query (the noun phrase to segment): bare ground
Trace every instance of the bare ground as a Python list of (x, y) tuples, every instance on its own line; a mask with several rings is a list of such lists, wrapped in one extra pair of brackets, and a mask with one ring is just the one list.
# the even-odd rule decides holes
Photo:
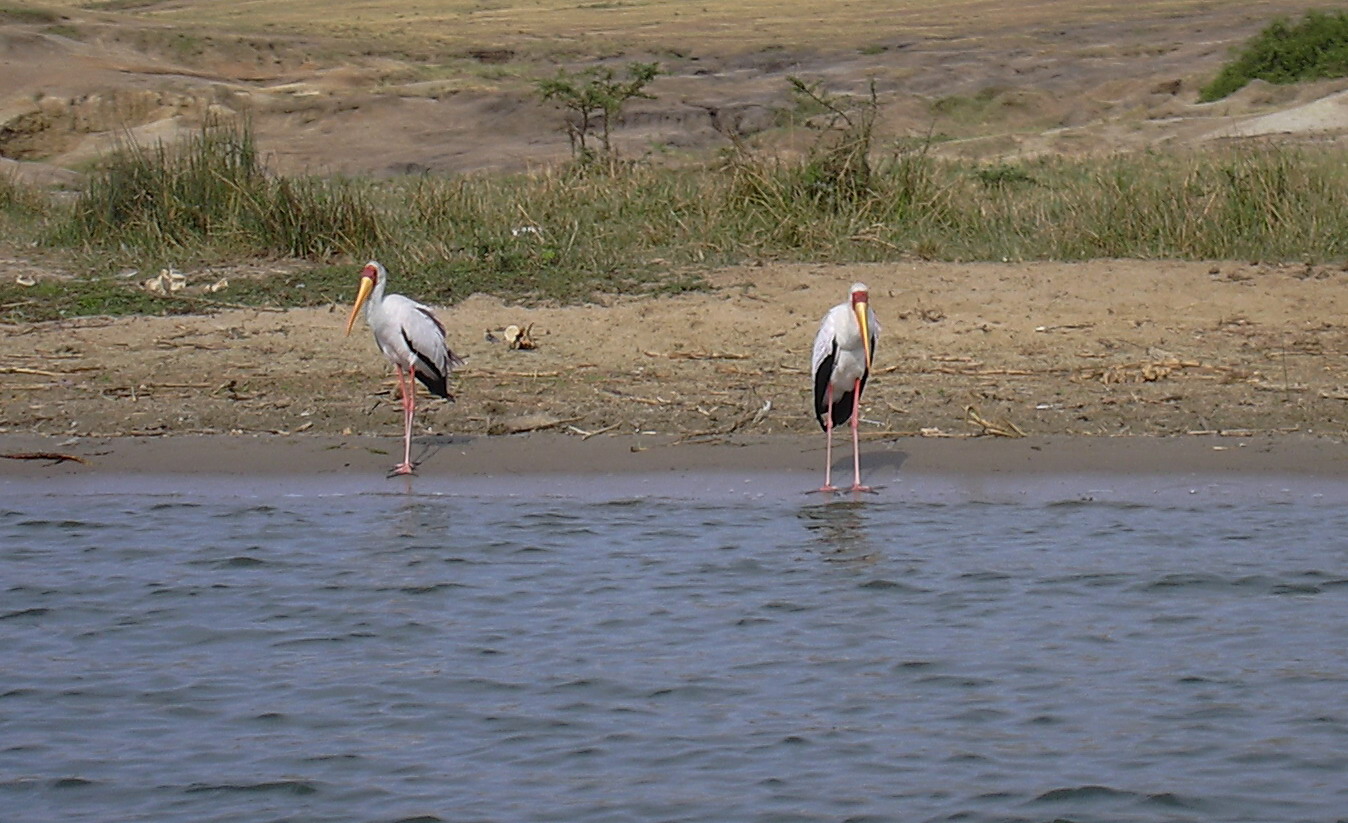
[[(1088, 153), (1195, 144), (1241, 136), (1293, 134), (1337, 141), (1348, 129), (1348, 107), (1339, 102), (1345, 80), (1275, 88), (1259, 82), (1226, 100), (1200, 105), (1196, 95), (1234, 49), (1279, 15), (1300, 15), (1305, 4), (1280, 0), (1245, 3), (1104, 3), (1085, 9), (1070, 0), (1001, 5), (959, 0), (936, 14), (879, 19), (840, 42), (799, 40), (746, 52), (731, 37), (698, 37), (695, 21), (663, 26), (632, 31), (633, 44), (608, 64), (654, 59), (664, 72), (649, 88), (655, 99), (634, 101), (614, 140), (627, 157), (677, 157), (726, 147), (730, 132), (768, 149), (792, 143), (793, 136), (777, 127), (794, 108), (788, 77), (821, 82), (830, 93), (863, 93), (873, 81), (882, 105), (880, 139), (941, 136), (935, 151), (984, 161), (1050, 152)], [(526, 169), (565, 159), (570, 151), (560, 111), (539, 102), (531, 81), (554, 75), (557, 65), (490, 43), (467, 51), (485, 61), (477, 73), (426, 80), (424, 63), (366, 46), (301, 35), (249, 36), (192, 28), (190, 54), (175, 38), (181, 34), (150, 15), (98, 13), (72, 6), (59, 25), (0, 21), (0, 154), (7, 172), (47, 182), (72, 181), (69, 173), (129, 135), (148, 144), (193, 133), (205, 117), (247, 116), (270, 166), (279, 173), (387, 174)]]
[[(469, 364), (456, 375), (457, 403), (423, 402), (420, 433), (653, 432), (706, 441), (738, 434), (805, 433), (816, 426), (809, 412), (809, 352), (818, 320), (855, 279), (868, 283), (883, 328), (864, 410), (866, 436), (1015, 434), (1147, 434), (1293, 432), (1343, 436), (1348, 390), (1347, 274), (1340, 268), (1098, 260), (1081, 264), (973, 264), (907, 263), (861, 266), (760, 266), (717, 272), (714, 292), (567, 307), (520, 307), (481, 295), (441, 311), (453, 347)], [(0, 329), (0, 426), (6, 431), (81, 435), (256, 432), (398, 435), (401, 426), (392, 376), (366, 331), (342, 338), (345, 306), (280, 312), (240, 310), (209, 316), (77, 320)], [(530, 327), (538, 348), (526, 352), (486, 338), (508, 324)]]
[[(1348, 381), (1343, 272), (1340, 268), (1212, 263), (1097, 261), (1077, 264), (954, 264), (907, 262), (869, 266), (758, 266), (715, 272), (713, 292), (570, 307), (519, 307), (482, 294), (442, 312), (454, 348), (469, 359), (456, 381), (458, 404), (428, 404), (419, 421), (434, 432), (657, 432), (696, 439), (810, 430), (808, 351), (818, 319), (856, 279), (869, 283), (884, 328), (865, 410), (867, 434), (1133, 434), (1301, 432), (1342, 436)], [(857, 91), (876, 78), (888, 137), (948, 134), (939, 151), (987, 162), (1045, 152), (1110, 152), (1266, 136), (1340, 142), (1348, 132), (1344, 80), (1275, 89), (1258, 83), (1223, 103), (1197, 104), (1196, 92), (1229, 52), (1278, 13), (1300, 14), (1294, 3), (1196, 4), (1166, 15), (1119, 4), (1120, 14), (1079, 15), (1065, 2), (1031, 5), (1037, 16), (972, 18), (962, 37), (907, 37), (897, 22), (878, 51), (686, 55), (665, 61), (668, 72), (617, 136), (626, 153), (705, 151), (726, 145), (725, 130), (768, 143), (775, 112), (788, 105), (786, 76), (823, 77), (833, 89)], [(0, 22), (0, 172), (59, 186), (78, 186), (78, 168), (127, 131), (149, 141), (192, 131), (207, 114), (248, 114), (274, 170), (374, 174), (525, 168), (567, 156), (558, 116), (520, 92), (436, 91), (434, 84), (397, 82), (408, 62), (378, 54), (327, 65), (309, 60), (303, 43), (261, 45), (225, 40), (184, 67), (162, 52), (147, 51), (110, 15), (88, 20), (83, 41), (34, 25)], [(398, 434), (399, 420), (388, 373), (368, 335), (340, 337), (345, 306), (325, 310), (237, 311), (194, 317), (96, 318), (0, 329), (0, 431), (56, 434), (283, 432)], [(72, 276), (10, 249), (3, 254), (10, 277)], [(517, 352), (485, 335), (508, 324), (532, 325), (538, 349)], [(960, 101), (933, 119), (934, 101)], [(188, 272), (195, 282), (221, 273)]]

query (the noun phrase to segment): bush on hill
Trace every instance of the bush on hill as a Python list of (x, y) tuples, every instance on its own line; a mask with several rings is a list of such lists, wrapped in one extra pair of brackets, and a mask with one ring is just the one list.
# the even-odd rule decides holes
[(1348, 12), (1331, 13), (1311, 11), (1299, 23), (1293, 24), (1285, 19), (1276, 20), (1248, 42), (1243, 49), (1200, 93), (1200, 101), (1208, 102), (1228, 96), (1257, 78), (1276, 84), (1288, 84), (1306, 80), (1348, 76)]

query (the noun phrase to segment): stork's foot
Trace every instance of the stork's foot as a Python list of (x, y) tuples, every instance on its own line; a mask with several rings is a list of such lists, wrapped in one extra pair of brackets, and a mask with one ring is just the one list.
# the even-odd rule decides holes
[(851, 486), (850, 491), (854, 493), (875, 493), (875, 490), (871, 487), (857, 483)]
[(841, 490), (839, 488), (830, 484), (826, 484), (817, 489), (818, 492), (827, 493), (835, 493)]
[(413, 465), (409, 462), (405, 462), (397, 465), (390, 471), (390, 476), (405, 475), (415, 474)]

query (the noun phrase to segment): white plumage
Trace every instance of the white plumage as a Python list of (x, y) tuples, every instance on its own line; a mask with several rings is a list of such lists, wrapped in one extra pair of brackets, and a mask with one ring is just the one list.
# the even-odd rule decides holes
[(858, 431), (860, 397), (868, 379), (875, 346), (880, 326), (869, 306), (868, 289), (863, 283), (856, 283), (851, 288), (848, 300), (831, 308), (822, 321), (814, 342), (812, 360), (815, 416), (826, 434), (826, 477), (822, 490), (834, 491), (831, 481), (831, 440), (832, 428), (850, 420), (853, 439), (854, 473), (853, 491), (867, 490), (860, 482)]
[(411, 473), (410, 443), (415, 404), (415, 379), (421, 381), (432, 394), (453, 401), (453, 396), (448, 390), (448, 376), (453, 367), (464, 363), (447, 346), (445, 329), (429, 307), (399, 294), (385, 294), (387, 270), (378, 261), (370, 261), (362, 271), (360, 289), (347, 322), (345, 333), (349, 334), (363, 305), (366, 320), (381, 351), (397, 370), (404, 412), (405, 444), (404, 460), (393, 469), (398, 474)]

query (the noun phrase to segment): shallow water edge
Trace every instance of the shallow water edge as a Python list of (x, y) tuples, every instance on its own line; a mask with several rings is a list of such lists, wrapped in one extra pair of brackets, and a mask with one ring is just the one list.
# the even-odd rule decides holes
[[(83, 462), (50, 459), (0, 460), (0, 495), (124, 493), (244, 497), (378, 494), (516, 498), (551, 498), (596, 501), (649, 498), (732, 500), (746, 499), (1033, 503), (1098, 501), (1181, 506), (1206, 501), (1348, 501), (1348, 444), (1313, 437), (1055, 438), (901, 438), (862, 444), (862, 477), (874, 492), (821, 494), (824, 454), (822, 438), (791, 436), (745, 437), (709, 442), (690, 442), (652, 436), (576, 437), (553, 433), (502, 437), (428, 437), (415, 440), (416, 476), (389, 477), (396, 441), (375, 437), (191, 436), (58, 439), (0, 434), (0, 454), (59, 453)], [(843, 483), (850, 474), (850, 448), (835, 442), (834, 473)]]

